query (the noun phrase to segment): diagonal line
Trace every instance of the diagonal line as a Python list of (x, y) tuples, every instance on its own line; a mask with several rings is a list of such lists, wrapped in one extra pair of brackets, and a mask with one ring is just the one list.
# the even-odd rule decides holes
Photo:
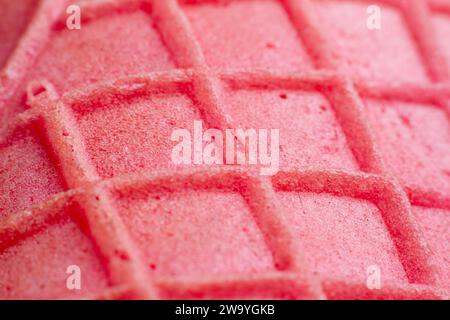
[[(337, 114), (338, 121), (346, 136), (349, 144), (362, 169), (371, 172), (379, 173), (388, 177), (393, 176), (383, 163), (379, 149), (374, 140), (367, 119), (362, 111), (362, 104), (358, 94), (354, 88), (353, 83), (346, 74), (341, 74), (341, 88), (333, 90), (329, 96)], [(434, 283), (436, 276), (434, 269), (429, 267), (432, 263), (433, 257), (429, 253), (428, 247), (419, 240), (419, 232), (413, 223), (414, 219), (411, 212), (411, 205), (404, 190), (400, 188), (393, 187), (384, 193), (386, 200), (378, 205), (397, 204), (402, 217), (399, 221), (393, 214), (384, 215), (384, 223), (396, 247), (406, 272), (411, 282), (428, 283)], [(317, 57), (319, 66), (333, 70), (339, 73), (342, 72), (332, 55), (330, 43), (318, 24), (314, 19), (313, 9), (309, 0), (302, 1), (284, 0), (288, 12), (291, 16), (295, 27), (304, 40), (308, 49)], [(405, 226), (398, 226), (402, 219), (408, 222)], [(393, 185), (399, 185), (397, 178), (393, 178)], [(350, 110), (342, 107), (342, 103), (351, 107)], [(400, 227), (402, 236), (398, 238), (397, 233)], [(420, 269), (420, 272), (415, 273), (415, 268)], [(418, 264), (414, 265), (416, 257)]]
[[(195, 71), (193, 86), (194, 86), (195, 97), (198, 103), (207, 123), (211, 127), (225, 129), (230, 127), (225, 116), (220, 110), (220, 80), (210, 69), (205, 60), (204, 55), (191, 29), (187, 19), (176, 0), (164, 1), (155, 0), (153, 3), (161, 16), (166, 16), (161, 20), (171, 21), (173, 27), (167, 26), (162, 30), (163, 36), (166, 32), (166, 38), (175, 40), (173, 44), (168, 46), (175, 49), (175, 57), (180, 56), (178, 60), (181, 67), (192, 67)], [(273, 202), (275, 198), (269, 194), (271, 189), (269, 180), (265, 179), (258, 179), (254, 189), (255, 193), (250, 196), (249, 203), (257, 203), (258, 200), (265, 199), (266, 203), (266, 207), (272, 208), (273, 216), (263, 210), (256, 210), (257, 223), (263, 234), (276, 231), (267, 224), (274, 223), (280, 226), (281, 228), (277, 234), (272, 234), (265, 239), (276, 237), (288, 236), (290, 233), (286, 225), (281, 220), (280, 206)], [(269, 247), (276, 249), (275, 256), (285, 256), (296, 261), (302, 261), (302, 266), (297, 263), (296, 267), (301, 270), (299, 274), (304, 281), (310, 281), (309, 285), (316, 296), (321, 296), (321, 291), (320, 286), (313, 280), (312, 273), (307, 272), (306, 268), (305, 259), (300, 258), (300, 253), (296, 251), (296, 247), (292, 248), (286, 252), (282, 246), (273, 247), (268, 243)], [(306, 273), (312, 277), (306, 279), (302, 276)]]
[[(84, 210), (85, 218), (88, 223), (94, 242), (99, 248), (107, 267), (114, 285), (129, 285), (134, 288), (137, 296), (141, 298), (151, 298), (155, 296), (150, 282), (143, 271), (138, 254), (118, 214), (114, 210), (108, 195), (101, 187), (93, 187), (78, 197), (79, 204)], [(56, 98), (56, 94), (50, 84), (44, 84), (47, 92), (35, 99), (31, 99), (30, 104), (41, 111), (41, 116), (45, 121), (47, 137), (61, 165), (61, 170), (69, 188), (74, 189), (82, 187), (87, 183), (99, 179), (95, 170), (91, 165), (86, 155), (81, 134), (78, 130), (72, 111), (62, 102), (57, 102), (51, 98)]]

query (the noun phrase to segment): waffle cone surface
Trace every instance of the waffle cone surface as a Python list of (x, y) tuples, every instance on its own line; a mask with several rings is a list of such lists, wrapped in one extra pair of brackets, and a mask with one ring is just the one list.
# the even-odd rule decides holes
[[(371, 1), (357, 0), (93, 0), (76, 1), (81, 14), (80, 29), (68, 28), (68, 0), (0, 0), (0, 299), (447, 299), (450, 292), (450, 91), (450, 0), (379, 1), (381, 28), (372, 28), (367, 24), (372, 12)], [(200, 120), (204, 129), (279, 129), (279, 168), (274, 175), (260, 175), (260, 164), (176, 164), (173, 160), (173, 131), (181, 128), (192, 132)], [(80, 289), (69, 288), (73, 270), (81, 272)]]

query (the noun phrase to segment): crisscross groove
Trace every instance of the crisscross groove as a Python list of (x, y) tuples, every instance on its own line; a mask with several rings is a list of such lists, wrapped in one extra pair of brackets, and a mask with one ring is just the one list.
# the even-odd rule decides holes
[[(222, 70), (209, 66), (178, 0), (136, 0), (127, 2), (110, 0), (97, 3), (82, 2), (85, 23), (117, 11), (126, 12), (143, 9), (146, 13), (157, 17), (156, 26), (178, 67), (174, 70), (135, 75), (98, 82), (90, 86), (63, 93), (59, 97), (52, 85), (44, 80), (33, 83), (28, 90), (29, 109), (17, 115), (2, 128), (0, 146), (8, 145), (15, 130), (32, 125), (38, 121), (43, 123), (45, 140), (60, 165), (66, 186), (66, 190), (28, 209), (0, 220), (0, 251), (5, 250), (60, 218), (66, 206), (80, 206), (79, 216), (70, 217), (82, 224), (98, 249), (113, 284), (106, 292), (89, 298), (103, 299), (122, 298), (223, 298), (271, 296), (275, 295), (285, 298), (445, 298), (449, 291), (441, 288), (433, 263), (433, 258), (417, 227), (411, 212), (411, 205), (432, 206), (450, 210), (450, 192), (430, 190), (420, 187), (401, 184), (385, 164), (363, 112), (363, 98), (387, 99), (432, 104), (445, 113), (450, 122), (450, 81), (447, 69), (440, 66), (440, 53), (429, 25), (430, 11), (450, 12), (449, 7), (437, 1), (418, 1), (411, 4), (400, 1), (385, 1), (400, 10), (405, 17), (432, 82), (428, 83), (401, 83), (391, 86), (384, 83), (370, 83), (342, 74), (330, 52), (330, 43), (310, 14), (311, 1), (280, 0), (310, 55), (315, 57), (315, 66), (321, 69), (304, 73), (269, 70)], [(235, 88), (284, 89), (321, 91), (329, 101), (361, 173), (315, 168), (284, 168), (272, 178), (262, 178), (235, 166), (209, 167), (181, 170), (147, 171), (110, 178), (101, 177), (87, 156), (82, 134), (76, 124), (75, 113), (92, 104), (108, 105), (108, 98), (125, 97), (146, 94), (188, 92), (200, 114), (209, 127), (225, 129), (231, 127), (230, 121), (220, 110), (221, 87), (226, 85)], [(237, 275), (220, 278), (189, 279), (153, 278), (148, 276), (138, 251), (113, 203), (111, 192), (132, 193), (158, 189), (173, 190), (185, 188), (202, 189), (218, 188), (242, 193), (272, 253), (277, 270), (272, 273), (244, 277)], [(319, 279), (311, 270), (301, 252), (301, 241), (293, 234), (276, 194), (280, 191), (326, 193), (371, 201), (380, 209), (385, 226), (396, 247), (398, 255), (410, 283), (404, 286), (393, 285), (380, 291), (372, 292), (359, 284)], [(65, 4), (61, 0), (57, 6), (43, 0), (28, 28), (0, 75), (0, 108), (7, 108), (8, 97), (18, 88), (21, 78), (32, 65), (19, 66), (27, 47), (38, 39), (42, 42), (65, 25), (57, 13)], [(179, 1), (183, 3), (199, 3), (203, 1)], [(427, 14), (419, 14), (425, 5)], [(67, 139), (59, 139), (62, 133)]]

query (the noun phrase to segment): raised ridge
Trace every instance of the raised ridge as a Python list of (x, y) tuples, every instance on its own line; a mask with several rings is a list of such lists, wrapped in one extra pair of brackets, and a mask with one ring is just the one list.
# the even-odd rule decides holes
[[(449, 298), (448, 261), (450, 198), (450, 56), (444, 35), (450, 22), (450, 7), (447, 1), (381, 1), (388, 11), (388, 22), (398, 34), (390, 39), (378, 37), (373, 42), (380, 51), (370, 74), (363, 74), (366, 56), (347, 56), (346, 50), (361, 43), (347, 43), (337, 27), (333, 35), (326, 23), (353, 23), (340, 19), (338, 15), (369, 4), (365, 1), (295, 0), (198, 1), (120, 0), (79, 1), (84, 18), (81, 38), (61, 27), (66, 0), (40, 0), (13, 48), (7, 48), (0, 76), (0, 189), (0, 270), (14, 270), (14, 261), (42, 243), (42, 256), (29, 258), (28, 264), (42, 264), (31, 273), (7, 271), (0, 275), (0, 297), (5, 298), (231, 298)], [(174, 168), (163, 155), (165, 130), (190, 123), (198, 117), (210, 127), (227, 129), (240, 125), (284, 125), (300, 137), (288, 142), (280, 172), (271, 178), (256, 176), (244, 166)], [(202, 213), (192, 224), (197, 227), (209, 223), (206, 205), (219, 208), (233, 202), (230, 212), (218, 209), (220, 220), (213, 222), (216, 229), (229, 218), (232, 222), (208, 244), (224, 250), (208, 256), (208, 265), (199, 266), (205, 244), (191, 243), (199, 250), (180, 256), (187, 270), (218, 271), (200, 276), (194, 272), (182, 273), (176, 257), (169, 254), (186, 235), (171, 236), (183, 221), (179, 215), (188, 202), (193, 207), (186, 213), (193, 216), (196, 196), (205, 203), (197, 204)], [(333, 225), (320, 227), (346, 233), (349, 242), (342, 246), (361, 245), (344, 260), (333, 248), (324, 263), (319, 236), (298, 226), (305, 220), (312, 226), (332, 209), (337, 215)], [(62, 279), (48, 274), (61, 266), (43, 263), (44, 256), (54, 253), (63, 261), (81, 260), (90, 284), (75, 297), (59, 288)], [(350, 280), (341, 269), (362, 257), (390, 270), (381, 290), (369, 290), (363, 281)], [(221, 19), (237, 19), (238, 23), (224, 34), (238, 43), (215, 56), (217, 39), (199, 31), (211, 22), (213, 36), (220, 31)], [(265, 108), (285, 108), (317, 125), (318, 132), (308, 132), (308, 125), (294, 119), (257, 117), (255, 108), (264, 115), (279, 112)], [(139, 241), (153, 238), (172, 237), (156, 259)], [(230, 237), (244, 245), (228, 264), (213, 268), (233, 252)], [(27, 287), (25, 283), (39, 277), (53, 279), (50, 286)], [(138, 223), (161, 224), (158, 234), (145, 233)], [(63, 54), (67, 43), (76, 57), (79, 50), (85, 54), (80, 61)], [(145, 131), (145, 123), (157, 118), (159, 129)], [(253, 21), (238, 20), (248, 10), (256, 14)], [(290, 40), (280, 46), (275, 40), (286, 31)], [(135, 208), (143, 215), (155, 214), (156, 218), (128, 216)], [(268, 18), (280, 22), (272, 31), (270, 24), (260, 25)], [(136, 134), (157, 138), (151, 142), (136, 140)], [(63, 243), (48, 241), (49, 237), (71, 238)], [(245, 45), (239, 42), (239, 28), (244, 28)], [(270, 52), (255, 58), (251, 53), (263, 49)], [(255, 27), (267, 28), (266, 32), (251, 34)], [(249, 105), (243, 113), (233, 105)], [(354, 220), (361, 229), (350, 230)], [(258, 261), (241, 261), (253, 255)], [(235, 229), (244, 221), (246, 230)], [(273, 58), (281, 64), (267, 65)], [(410, 58), (401, 61), (403, 52)], [(101, 38), (101, 29), (109, 36)]]

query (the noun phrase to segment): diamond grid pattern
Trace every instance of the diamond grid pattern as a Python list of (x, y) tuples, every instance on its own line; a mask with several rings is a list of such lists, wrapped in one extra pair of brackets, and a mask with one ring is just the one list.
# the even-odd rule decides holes
[[(358, 77), (352, 78), (339, 68), (328, 36), (314, 18), (315, 9), (312, 1), (272, 1), (256, 0), (251, 2), (275, 3), (298, 34), (300, 46), (306, 50), (318, 70), (292, 68), (261, 71), (239, 64), (237, 70), (222, 70), (216, 65), (211, 65), (206, 41), (199, 41), (195, 29), (184, 10), (187, 5), (194, 10), (196, 6), (234, 6), (233, 1), (129, 1), (108, 0), (79, 3), (91, 23), (117, 11), (130, 12), (141, 10), (155, 19), (155, 27), (178, 69), (138, 75), (117, 76), (77, 91), (57, 93), (61, 84), (42, 81), (27, 88), (29, 110), (18, 114), (8, 124), (8, 133), (42, 118), (45, 133), (40, 138), (45, 149), (54, 154), (68, 191), (55, 194), (51, 198), (17, 213), (6, 213), (0, 223), (0, 247), (3, 252), (14, 247), (40, 230), (57, 216), (69, 216), (93, 242), (109, 278), (109, 289), (89, 293), (84, 297), (99, 299), (130, 298), (299, 298), (441, 298), (449, 295), (439, 279), (446, 276), (432, 265), (435, 257), (428, 249), (429, 232), (423, 230), (424, 213), (419, 222), (410, 205), (430, 207), (445, 216), (450, 208), (450, 190), (446, 187), (435, 190), (427, 185), (417, 186), (394, 176), (372, 131), (373, 127), (366, 113), (371, 111), (366, 99), (401, 101), (419, 104), (430, 103), (445, 114), (448, 129), (450, 90), (447, 84), (449, 68), (441, 65), (445, 56), (433, 29), (429, 27), (433, 12), (448, 13), (446, 5), (436, 1), (416, 1), (407, 5), (400, 1), (383, 1), (404, 16), (430, 81), (411, 83), (395, 81), (366, 82)], [(142, 167), (143, 171), (124, 175), (121, 170), (112, 170), (113, 174), (104, 174), (89, 155), (85, 132), (80, 124), (79, 112), (89, 115), (101, 105), (107, 106), (125, 97), (151, 97), (162, 93), (174, 96), (188, 91), (194, 110), (209, 127), (231, 128), (234, 120), (220, 107), (224, 97), (224, 88), (228, 86), (245, 90), (256, 89), (267, 92), (275, 90), (306, 91), (323, 95), (331, 108), (357, 170), (338, 170), (315, 167), (282, 167), (280, 172), (272, 178), (254, 176), (244, 168), (187, 168), (183, 169)], [(131, 227), (125, 222), (116, 199), (118, 194), (124, 196), (145, 194), (157, 189), (208, 192), (225, 188), (245, 201), (246, 218), (253, 220), (255, 229), (272, 256), (274, 270), (258, 271), (249, 276), (236, 273), (232, 267), (229, 274), (175, 277), (169, 275), (155, 276), (137, 243)], [(283, 205), (281, 194), (302, 194), (327, 193), (338, 199), (361, 199), (376, 207), (378, 228), (382, 228), (405, 275), (406, 283), (389, 283), (382, 290), (370, 291), (363, 285), (346, 280), (329, 278), (315, 272), (311, 260), (303, 255), (306, 238), (299, 237)], [(58, 24), (58, 6), (43, 0), (21, 41), (1, 73), (0, 102), (6, 107), (11, 93), (20, 90), (22, 76), (33, 66), (20, 63), (27, 47), (35, 43), (43, 43)], [(450, 138), (443, 128), (435, 134), (442, 140)], [(78, 210), (57, 210), (75, 202)], [(49, 22), (44, 23), (43, 15), (53, 13)], [(172, 111), (162, 111), (161, 117), (166, 117)], [(170, 202), (165, 197), (159, 196), (159, 201)], [(152, 203), (143, 203), (146, 210)]]

